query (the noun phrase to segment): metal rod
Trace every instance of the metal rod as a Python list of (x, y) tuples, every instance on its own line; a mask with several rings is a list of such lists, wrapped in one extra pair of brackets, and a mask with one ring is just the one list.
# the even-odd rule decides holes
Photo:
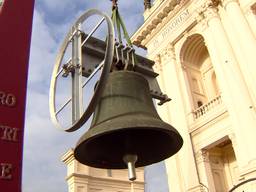
[(84, 87), (92, 78), (103, 66), (104, 62), (102, 61), (101, 63), (93, 72), (86, 80), (83, 84), (82, 87), (83, 89)]
[[(101, 68), (103, 67), (104, 62), (101, 62), (101, 63), (94, 71), (87, 80), (83, 83), (82, 87), (83, 89), (86, 85), (92, 78), (100, 69)], [(58, 111), (54, 114), (57, 115), (61, 112), (59, 111), (61, 111), (71, 102), (72, 98), (70, 97), (65, 104), (63, 104), (59, 110), (56, 110)]]
[(104, 16), (100, 21), (88, 35), (84, 41), (83, 41), (81, 46), (83, 46), (92, 35), (98, 28), (102, 23), (105, 19)]
[(74, 30), (69, 38), (69, 42), (72, 42), (72, 40), (77, 31), (75, 30)]
[(58, 115), (60, 112), (61, 111), (69, 104), (72, 99), (71, 97), (70, 97), (67, 102), (63, 105), (61, 107), (55, 114), (56, 115)]
[(56, 74), (56, 78), (62, 73), (63, 69), (62, 67), (61, 70)]
[(137, 160), (137, 155), (131, 154), (127, 154), (123, 157), (123, 161), (127, 164), (128, 172), (128, 176), (130, 181), (132, 181), (136, 180), (136, 175), (135, 164)]
[(74, 70), (71, 75), (72, 75), (72, 122), (75, 123), (81, 116), (83, 108), (81, 107), (83, 107), (82, 100), (83, 102), (82, 91), (82, 59), (81, 40), (82, 42), (81, 29), (81, 25), (80, 23), (77, 27), (77, 32), (75, 36), (73, 37), (72, 50), (72, 63), (74, 67)]

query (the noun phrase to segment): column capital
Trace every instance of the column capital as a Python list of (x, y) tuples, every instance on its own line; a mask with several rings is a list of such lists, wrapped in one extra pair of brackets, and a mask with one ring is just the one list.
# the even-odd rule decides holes
[(157, 54), (154, 58), (153, 60), (155, 61), (155, 65), (153, 66), (155, 71), (158, 73), (163, 71), (162, 59), (162, 55), (161, 54)]
[(198, 23), (202, 22), (204, 19), (204, 14), (202, 13), (206, 10), (202, 7), (198, 7), (197, 9), (197, 13), (195, 17), (195, 19), (197, 22)]
[(234, 2), (232, 3), (236, 3), (239, 4), (238, 0), (221, 0), (221, 4), (223, 8), (224, 7), (225, 10), (226, 8), (226, 7), (228, 4)]
[(175, 52), (175, 48), (173, 44), (171, 43), (169, 43), (166, 48), (164, 52), (164, 53), (166, 57), (167, 58), (174, 59), (175, 61), (176, 57)]
[(154, 58), (155, 64), (160, 64), (161, 62), (161, 55), (160, 54), (156, 54)]
[(200, 151), (196, 152), (196, 156), (195, 154), (196, 157), (196, 161), (199, 163), (204, 162), (209, 162), (210, 161), (209, 158), (209, 152), (207, 150), (201, 149), (203, 150), (198, 150)]
[(197, 14), (196, 14), (195, 18), (194, 18), (198, 25), (200, 25), (203, 32), (207, 27), (207, 21), (204, 14), (205, 9), (203, 7), (199, 7), (197, 10)]
[(203, 15), (204, 13), (204, 18), (209, 21), (210, 20), (213, 18), (219, 18), (218, 7), (212, 3), (206, 2), (204, 5), (204, 10)]
[(220, 0), (206, 0), (204, 4), (201, 6), (206, 9), (209, 8), (217, 8), (220, 3)]

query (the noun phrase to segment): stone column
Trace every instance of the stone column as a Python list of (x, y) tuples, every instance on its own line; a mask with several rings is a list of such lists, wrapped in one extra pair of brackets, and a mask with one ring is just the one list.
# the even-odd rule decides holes
[[(171, 78), (173, 78), (172, 82), (175, 82), (169, 86), (174, 87), (176, 87), (177, 90), (179, 90), (180, 95), (179, 95), (182, 100), (183, 107), (186, 118), (188, 125), (192, 122), (194, 121), (193, 114), (193, 104), (191, 92), (190, 93), (188, 79), (187, 75), (186, 68), (183, 64), (184, 63), (178, 63), (176, 59), (176, 57), (174, 45), (170, 44), (169, 44), (163, 54), (165, 56), (162, 58), (166, 60), (163, 65), (164, 70), (163, 71), (165, 84), (169, 84)], [(167, 89), (167, 93), (170, 95), (174, 94), (172, 89)]]
[[(187, 118), (187, 112), (186, 106), (190, 107), (190, 111), (192, 107), (185, 104), (188, 102), (188, 98), (182, 89), (182, 84), (184, 84), (184, 76), (180, 77), (179, 72), (177, 65), (174, 46), (170, 43), (163, 52), (162, 59), (162, 69), (163, 81), (165, 86), (165, 90), (168, 95), (172, 100), (167, 104), (169, 107), (168, 109), (171, 117), (170, 122), (177, 130), (181, 135), (183, 139), (184, 143), (182, 148), (174, 158), (176, 158), (176, 164), (177, 168), (179, 168), (178, 172), (180, 172), (179, 183), (184, 186), (180, 186), (179, 191), (194, 191), (192, 192), (200, 191), (200, 186), (197, 174), (195, 159), (193, 153), (193, 149), (191, 143)], [(166, 160), (166, 167), (169, 174), (173, 174), (173, 167)], [(170, 183), (173, 182), (169, 180), (170, 186), (178, 184)], [(183, 81), (181, 80), (183, 77)]]
[(239, 45), (239, 49), (238, 49), (236, 54), (238, 55), (240, 54), (242, 59), (241, 60), (239, 64), (246, 81), (249, 86), (251, 94), (254, 100), (254, 105), (256, 105), (256, 88), (255, 84), (256, 80), (255, 54), (256, 48), (256, 39), (251, 28), (250, 27), (239, 5), (238, 0), (223, 0), (222, 5), (225, 10), (234, 30), (235, 36), (238, 37), (234, 40), (237, 42), (230, 42), (234, 44), (235, 47), (235, 43)]
[(209, 157), (209, 153), (205, 150), (201, 150), (196, 153), (196, 160), (198, 167), (199, 173), (201, 178), (202, 186), (205, 189), (209, 189), (204, 191), (216, 192), (214, 191), (216, 191), (214, 183), (214, 181), (211, 168)]
[(250, 162), (256, 159), (256, 149), (255, 151), (256, 141), (255, 137), (256, 133), (256, 116), (255, 111), (253, 108), (253, 103), (245, 83), (234, 54), (229, 42), (225, 31), (222, 24), (219, 16), (217, 7), (211, 2), (207, 2), (204, 7), (204, 15), (207, 21), (208, 28), (205, 32), (206, 41), (208, 48), (217, 77), (220, 81), (220, 86), (223, 94), (223, 98), (224, 102), (227, 107), (230, 117), (232, 124), (233, 129), (235, 134), (237, 138), (238, 152), (237, 157), (240, 168), (244, 169), (248, 166)]

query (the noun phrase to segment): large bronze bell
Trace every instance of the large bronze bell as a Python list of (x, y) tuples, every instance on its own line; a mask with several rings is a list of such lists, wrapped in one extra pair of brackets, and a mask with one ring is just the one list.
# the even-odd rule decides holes
[(163, 160), (175, 154), (182, 147), (183, 141), (177, 130), (170, 125), (162, 121), (157, 113), (152, 101), (147, 80), (141, 74), (130, 71), (113, 71), (108, 78), (107, 84), (99, 103), (96, 109), (91, 127), (79, 140), (75, 149), (75, 158), (81, 163), (92, 167), (112, 169), (123, 169), (128, 167), (124, 161), (129, 160), (130, 156), (135, 158), (134, 163), (137, 159), (135, 166), (138, 167), (149, 165)]

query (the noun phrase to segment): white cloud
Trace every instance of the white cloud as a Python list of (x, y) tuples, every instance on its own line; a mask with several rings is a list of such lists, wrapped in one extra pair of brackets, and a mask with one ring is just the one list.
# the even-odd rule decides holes
[[(27, 104), (24, 147), (23, 176), (23, 192), (40, 192), (45, 191), (49, 192), (62, 191), (67, 191), (66, 183), (64, 179), (65, 175), (65, 166), (60, 161), (60, 156), (74, 144), (74, 137), (72, 140), (72, 135), (68, 137), (70, 140), (66, 139), (67, 135), (56, 130), (50, 121), (48, 102), (48, 91), (51, 73), (55, 58), (57, 44), (52, 35), (48, 26), (45, 24), (44, 17), (41, 13), (36, 10), (34, 12), (34, 21), (32, 42), (30, 59), (29, 76), (29, 86), (27, 96)], [(68, 142), (63, 143), (63, 137)]]
[(46, 6), (49, 9), (54, 11), (59, 10), (57, 11), (61, 12), (65, 11), (68, 8), (72, 7), (73, 8), (75, 7), (75, 3), (74, 1), (66, 0), (44, 0), (43, 2)]
[(31, 46), (30, 62), (29, 69), (29, 82), (32, 83), (38, 83), (44, 81), (45, 79), (49, 79), (49, 72), (52, 70), (53, 62), (55, 58), (56, 52), (54, 51), (56, 47), (56, 43), (49, 29), (45, 23), (44, 22), (44, 16), (41, 14), (36, 10), (34, 12), (33, 28)]

